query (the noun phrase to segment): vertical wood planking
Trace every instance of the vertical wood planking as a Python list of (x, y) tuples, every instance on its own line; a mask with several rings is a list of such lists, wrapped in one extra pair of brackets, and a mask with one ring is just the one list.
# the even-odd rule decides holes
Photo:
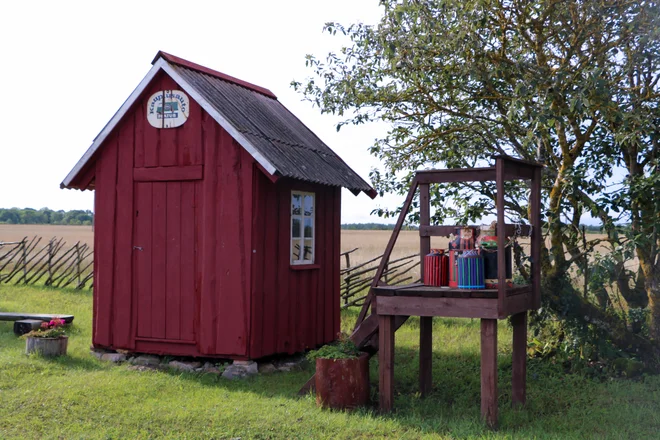
[[(333, 256), (334, 249), (333, 236), (327, 226), (323, 229), (318, 229), (317, 236), (322, 240), (322, 244), (317, 244), (316, 250), (321, 267), (317, 276), (318, 282), (313, 309), (314, 316), (313, 325), (313, 336), (315, 345), (322, 344), (325, 340), (325, 329), (326, 325), (325, 314), (325, 296), (331, 294), (334, 287), (333, 281), (331, 277)], [(316, 211), (326, 219), (333, 205), (333, 201), (329, 198), (324, 204), (322, 211)]]
[(202, 253), (200, 309), (200, 322), (198, 344), (201, 353), (208, 354), (214, 353), (215, 345), (215, 328), (218, 317), (216, 311), (217, 305), (216, 252), (217, 243), (216, 234), (216, 216), (217, 202), (216, 198), (217, 184), (217, 173), (215, 169), (217, 164), (217, 152), (216, 137), (217, 123), (204, 111), (203, 116), (203, 140), (205, 173), (202, 185), (202, 196), (201, 241)]
[(203, 221), (202, 223), (203, 205), (203, 181), (196, 181), (194, 188), (194, 199), (195, 215), (194, 230), (195, 242), (194, 251), (195, 258), (194, 299), (195, 297), (193, 311), (194, 321), (193, 326), (194, 340), (198, 341), (200, 330), (200, 311), (201, 299), (202, 277), (202, 258), (203, 254), (202, 241)]
[[(423, 183), (419, 185), (420, 197), (420, 226), (428, 226), (430, 223), (430, 216), (429, 183)], [(420, 279), (424, 280), (424, 259), (426, 255), (430, 253), (430, 236), (420, 236)]]
[(195, 207), (195, 182), (181, 182), (181, 209), (180, 213), (181, 235), (181, 253), (180, 260), (181, 286), (180, 299), (181, 303), (180, 324), (180, 338), (183, 340), (194, 341), (194, 317), (196, 296), (195, 293), (195, 277), (196, 267), (195, 248), (196, 244), (195, 235), (195, 225), (198, 219)]
[(96, 213), (95, 236), (99, 237), (95, 250), (95, 259), (98, 259), (98, 269), (94, 282), (98, 301), (98, 305), (94, 319), (96, 330), (96, 343), (103, 346), (110, 346), (112, 342), (112, 309), (114, 280), (113, 273), (114, 264), (115, 220), (115, 211), (117, 175), (117, 135), (111, 135), (107, 139), (97, 164), (96, 178), (97, 182), (96, 188), (97, 208)]
[(522, 312), (512, 316), (511, 321), (513, 329), (512, 369), (512, 406), (523, 405), (526, 403), (527, 343), (527, 312)]
[(278, 193), (279, 203), (277, 208), (280, 221), (280, 226), (278, 230), (279, 240), (279, 250), (286, 250), (286, 253), (280, 252), (277, 260), (274, 264), (278, 264), (279, 272), (278, 278), (279, 282), (277, 288), (273, 290), (277, 292), (276, 305), (278, 324), (277, 347), (278, 353), (290, 352), (291, 348), (290, 344), (289, 307), (289, 303), (291, 300), (289, 288), (289, 279), (291, 275), (289, 254), (290, 250), (290, 227), (290, 223), (291, 197), (291, 189), (290, 185), (280, 184)]
[[(93, 301), (93, 307), (92, 326), (93, 330), (92, 339), (92, 345), (100, 344), (97, 338), (98, 331), (97, 326), (97, 322), (99, 302), (99, 294), (98, 283), (92, 283)], [(98, 214), (100, 207), (99, 194), (98, 189), (94, 193), (94, 212)], [(100, 234), (95, 233), (93, 236), (94, 249), (100, 250), (101, 248), (99, 243), (100, 239)], [(98, 263), (99, 259), (97, 253), (97, 257), (93, 259), (93, 269), (98, 281), (99, 267)], [(100, 161), (93, 165), (96, 167)], [(95, 229), (98, 226), (95, 224)], [(96, 219), (95, 223), (97, 223)]]
[(144, 167), (145, 161), (144, 138), (144, 134), (145, 124), (149, 124), (146, 120), (146, 103), (143, 101), (136, 105), (135, 111), (132, 116), (134, 121), (135, 128), (134, 145), (134, 167)]
[(252, 175), (254, 167), (254, 159), (244, 149), (244, 148), (233, 139), (232, 143), (238, 157), (238, 186), (239, 208), (242, 214), (242, 220), (239, 225), (239, 241), (241, 261), (241, 310), (240, 312), (243, 316), (242, 322), (241, 349), (243, 355), (247, 355), (250, 332), (249, 320), (250, 318), (249, 313), (251, 309), (251, 276), (252, 235), (251, 220), (253, 217), (253, 209), (252, 200), (254, 189)]
[(165, 334), (166, 339), (181, 339), (181, 297), (182, 293), (181, 284), (181, 188), (182, 182), (166, 182), (166, 238), (167, 242), (166, 247), (166, 270), (162, 275), (166, 277), (166, 330)]
[(394, 344), (395, 340), (394, 329), (394, 317), (390, 315), (378, 315), (379, 327), (379, 352), (378, 356), (379, 362), (379, 406), (381, 412), (389, 412), (393, 409), (394, 389), (393, 383), (394, 375)]
[(143, 250), (135, 250), (135, 275), (136, 281), (135, 285), (136, 289), (133, 295), (137, 296), (137, 336), (142, 337), (147, 337), (151, 335), (151, 323), (152, 267), (151, 269), (153, 255), (152, 238), (152, 183), (148, 182), (142, 183), (135, 183), (136, 211), (136, 234), (135, 245), (141, 247)]
[(245, 254), (245, 242), (246, 236), (244, 228), (246, 211), (244, 210), (245, 204), (241, 198), (245, 194), (251, 192), (250, 180), (243, 182), (241, 170), (243, 165), (242, 147), (235, 143), (227, 132), (221, 129), (218, 133), (218, 160), (217, 164), (218, 180), (217, 196), (215, 202), (218, 208), (216, 222), (218, 244), (216, 248), (217, 296), (216, 315), (220, 318), (216, 320), (216, 333), (215, 348), (216, 352), (244, 356), (247, 348), (245, 323), (246, 289), (248, 283), (245, 271), (248, 264)]
[(341, 188), (335, 188), (333, 200), (334, 203), (333, 216), (334, 221), (331, 229), (333, 236), (333, 245), (334, 251), (332, 255), (331, 261), (326, 263), (326, 271), (332, 267), (331, 277), (334, 284), (332, 292), (325, 294), (332, 298), (333, 319), (331, 341), (337, 335), (340, 330), (340, 280), (339, 276), (340, 270), (340, 263), (339, 259), (341, 236)]
[(265, 324), (264, 319), (265, 299), (264, 290), (265, 278), (267, 277), (264, 265), (266, 250), (266, 243), (264, 235), (264, 222), (260, 219), (263, 217), (265, 201), (262, 199), (264, 195), (264, 189), (259, 178), (259, 170), (253, 165), (252, 175), (253, 181), (253, 200), (252, 234), (253, 250), (251, 257), (252, 263), (251, 280), (251, 293), (252, 297), (250, 311), (250, 338), (248, 352), (248, 356), (254, 358), (261, 357), (263, 352), (263, 348), (266, 344), (265, 339), (266, 332), (264, 330)]
[(153, 208), (152, 215), (152, 246), (153, 252), (152, 256), (151, 309), (151, 332), (150, 337), (161, 339), (166, 338), (167, 283), (166, 273), (167, 269), (167, 263), (166, 259), (167, 251), (167, 196), (166, 187), (167, 183), (163, 182), (154, 182), (152, 185)]
[(493, 319), (481, 319), (481, 412), (482, 418), (490, 428), (496, 428), (498, 423), (497, 382), (497, 320)]
[(505, 245), (506, 241), (505, 222), (505, 214), (504, 179), (505, 169), (504, 171), (505, 161), (501, 158), (496, 158), (496, 179), (497, 231), (497, 239), (498, 251), (497, 255), (498, 267), (498, 313), (502, 318), (506, 308), (505, 302), (506, 300), (506, 258)]
[(125, 118), (119, 129), (117, 141), (117, 152), (118, 156), (117, 169), (115, 233), (114, 248), (115, 254), (113, 300), (113, 346), (120, 348), (134, 348), (134, 335), (135, 329), (131, 329), (132, 317), (131, 306), (132, 302), (133, 220), (133, 191), (134, 127), (132, 118)]
[(432, 335), (433, 317), (420, 317), (420, 331), (419, 376), (420, 394), (424, 396), (428, 395), (432, 387), (432, 357), (433, 353), (432, 340)]
[[(277, 349), (277, 342), (278, 332), (277, 302), (280, 278), (279, 264), (281, 259), (287, 258), (286, 251), (279, 246), (279, 231), (283, 226), (282, 220), (278, 215), (278, 203), (281, 199), (276, 190), (276, 186), (265, 177), (256, 167), (254, 172), (259, 175), (260, 193), (264, 198), (260, 202), (260, 206), (264, 207), (259, 217), (259, 229), (265, 241), (253, 243), (258, 253), (263, 246), (265, 253), (264, 258), (259, 260), (263, 268), (264, 280), (261, 289), (264, 307), (262, 311), (263, 317), (263, 353), (274, 353)], [(258, 267), (253, 267), (253, 271), (258, 271)]]
[[(160, 129), (153, 127), (145, 120), (143, 127), (142, 147), (141, 148), (144, 152), (143, 167), (156, 167), (160, 165), (159, 156), (159, 152), (161, 148), (159, 135)], [(141, 109), (146, 120), (147, 102), (150, 96), (161, 89), (160, 83), (164, 74), (158, 74), (152, 85), (144, 95), (144, 107)]]

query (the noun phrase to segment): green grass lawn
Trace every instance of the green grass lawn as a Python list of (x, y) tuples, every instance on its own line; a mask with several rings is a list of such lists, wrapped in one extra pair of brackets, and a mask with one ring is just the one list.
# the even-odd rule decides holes
[[(305, 371), (260, 376), (242, 381), (227, 381), (217, 376), (174, 372), (129, 370), (126, 365), (117, 366), (98, 361), (89, 353), (91, 338), (91, 292), (0, 285), (0, 311), (70, 313), (76, 316), (70, 335), (68, 356), (51, 360), (24, 354), (24, 341), (13, 335), (11, 322), (0, 322), (0, 438), (243, 438), (600, 438), (623, 439), (660, 438), (660, 377), (650, 376), (637, 380), (614, 380), (604, 383), (573, 375), (564, 375), (558, 367), (539, 362), (530, 362), (528, 372), (528, 406), (520, 410), (510, 409), (511, 333), (505, 322), (500, 323), (499, 385), (500, 429), (494, 433), (483, 426), (479, 418), (479, 324), (477, 320), (438, 319), (434, 323), (433, 392), (427, 399), (417, 396), (417, 372), (418, 320), (411, 320), (397, 333), (395, 413), (383, 417), (371, 408), (348, 413), (317, 409), (312, 395), (298, 399), (296, 392), (312, 373), (311, 366)], [(377, 401), (377, 361), (372, 359), (372, 400)], [(355, 312), (346, 312), (342, 324), (348, 329), (355, 318)]]

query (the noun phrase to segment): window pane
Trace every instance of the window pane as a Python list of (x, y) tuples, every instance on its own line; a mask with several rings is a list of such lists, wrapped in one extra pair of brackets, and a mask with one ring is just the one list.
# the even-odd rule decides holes
[(304, 198), (304, 215), (309, 216), (313, 215), (314, 209), (314, 197), (311, 195), (305, 195)]
[(304, 242), (304, 254), (303, 259), (306, 260), (313, 260), (313, 241), (310, 239), (305, 239)]
[(302, 196), (299, 194), (294, 194), (296, 193), (292, 194), (292, 215), (301, 215), (301, 210)]
[(299, 218), (293, 218), (292, 221), (292, 236), (293, 238), (297, 238), (301, 237), (301, 219)]
[(305, 219), (304, 217), (304, 237), (307, 238), (312, 238), (313, 236), (313, 219), (311, 218), (306, 217)]
[(291, 261), (296, 261), (300, 260), (300, 240), (292, 240), (291, 247)]

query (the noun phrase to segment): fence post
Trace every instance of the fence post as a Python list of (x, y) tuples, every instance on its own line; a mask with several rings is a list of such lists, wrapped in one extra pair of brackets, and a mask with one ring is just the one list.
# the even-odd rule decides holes
[(53, 240), (51, 240), (48, 244), (48, 263), (47, 261), (48, 269), (48, 280), (52, 278), (52, 248)]
[[(349, 301), (350, 285), (350, 274), (351, 273), (347, 272), (349, 275), (345, 278), (346, 286), (346, 294), (344, 297), (344, 305), (347, 305)], [(351, 266), (350, 263), (350, 253), (346, 253), (345, 255), (346, 267), (348, 270)]]
[(27, 274), (27, 247), (23, 243), (22, 254), (23, 274), (23, 278), (24, 284), (26, 284)]
[(80, 284), (81, 278), (81, 257), (80, 259), (81, 254), (80, 250), (80, 246), (76, 242), (76, 257), (77, 263), (76, 261), (77, 269), (77, 276), (78, 284)]

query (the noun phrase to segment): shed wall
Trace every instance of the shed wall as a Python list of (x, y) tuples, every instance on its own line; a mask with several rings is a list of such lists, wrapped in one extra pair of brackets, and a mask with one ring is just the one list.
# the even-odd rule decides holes
[[(250, 344), (249, 357), (256, 358), (276, 353), (294, 353), (332, 341), (340, 330), (339, 262), (341, 193), (339, 188), (302, 182), (284, 178), (274, 183), (258, 171), (254, 176), (254, 212), (252, 224), (254, 246), (252, 256), (252, 296)], [(289, 262), (290, 242), (291, 190), (314, 192), (316, 196), (315, 241), (315, 268), (298, 269)]]

